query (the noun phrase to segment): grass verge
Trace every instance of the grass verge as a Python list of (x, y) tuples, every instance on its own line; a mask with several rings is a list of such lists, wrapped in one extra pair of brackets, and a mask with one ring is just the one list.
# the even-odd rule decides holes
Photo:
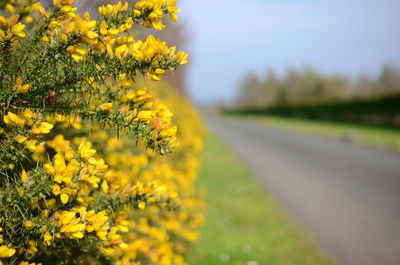
[(242, 115), (238, 116), (228, 115), (234, 117), (243, 118), (250, 121), (254, 121), (267, 126), (294, 131), (345, 140), (361, 144), (400, 151), (400, 129), (380, 127), (376, 126), (335, 122), (310, 120), (295, 118), (284, 117), (265, 115)]
[(205, 141), (205, 149), (202, 167), (198, 181), (198, 186), (208, 190), (207, 200), (208, 206), (206, 214), (206, 223), (201, 233), (201, 237), (194, 249), (188, 256), (188, 262), (192, 265), (214, 265), (221, 264), (244, 265), (312, 265), (333, 264), (330, 260), (321, 254), (311, 239), (279, 206), (274, 199), (270, 197), (242, 164), (238, 160), (224, 143), (215, 134), (210, 134)]

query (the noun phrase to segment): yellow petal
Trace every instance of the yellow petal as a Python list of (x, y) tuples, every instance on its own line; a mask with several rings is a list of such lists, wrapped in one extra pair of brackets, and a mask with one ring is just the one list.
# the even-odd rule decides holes
[(107, 181), (103, 181), (103, 184), (102, 182), (101, 187), (104, 193), (107, 193), (109, 188)]
[(25, 184), (28, 180), (28, 177), (26, 171), (24, 170), (22, 170), (21, 177), (22, 180)]
[(105, 103), (100, 106), (100, 110), (105, 111), (110, 110), (112, 107), (112, 103)]
[(69, 198), (70, 197), (66, 194), (64, 193), (60, 195), (61, 202), (64, 204), (66, 204), (68, 202)]

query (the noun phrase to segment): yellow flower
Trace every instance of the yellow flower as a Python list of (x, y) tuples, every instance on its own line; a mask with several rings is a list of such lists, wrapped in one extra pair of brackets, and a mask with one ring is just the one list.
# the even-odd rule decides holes
[(55, 170), (53, 166), (49, 164), (45, 164), (44, 166), (46, 173), (50, 174), (51, 175), (55, 174)]
[(44, 243), (48, 246), (52, 245), (51, 244), (51, 241), (53, 238), (47, 230), (44, 235)]
[(119, 86), (123, 87), (124, 88), (129, 88), (131, 87), (133, 82), (130, 80), (126, 78), (126, 74), (125, 73), (118, 76), (118, 82)]
[(28, 121), (31, 120), (34, 115), (32, 111), (28, 108), (26, 109), (25, 109), (23, 113), (23, 117)]
[(20, 144), (24, 143), (27, 139), (26, 137), (20, 135), (18, 136), (17, 137), (17, 142)]
[(96, 232), (96, 234), (98, 237), (99, 238), (104, 241), (107, 240), (107, 236), (108, 232), (106, 231), (100, 230)]
[(26, 183), (28, 180), (28, 176), (25, 170), (22, 170), (21, 176), (22, 182)]
[(149, 121), (153, 119), (153, 115), (152, 111), (140, 111), (137, 116), (140, 121), (145, 121), (145, 122)]
[(161, 77), (159, 75), (152, 73), (149, 72), (147, 75), (149, 79), (153, 80), (154, 81), (160, 81), (161, 79)]
[(63, 204), (66, 204), (68, 202), (69, 198), (69, 196), (67, 194), (63, 193), (60, 195), (60, 199)]
[(165, 27), (166, 26), (162, 24), (161, 21), (153, 21), (151, 24), (153, 28), (157, 30), (158, 31), (160, 31), (164, 29)]
[[(109, 256), (114, 253), (114, 249), (109, 247), (100, 247), (101, 252), (105, 255), (108, 256)], [(134, 263), (134, 265), (138, 264), (139, 263)]]
[(146, 205), (145, 202), (141, 202), (138, 204), (138, 208), (142, 210), (144, 210)]
[(3, 119), (4, 122), (7, 126), (14, 127), (18, 125), (22, 127), (25, 123), (23, 119), (17, 115), (11, 112), (8, 112), (7, 115), (4, 116)]
[(188, 54), (185, 54), (187, 53), (183, 51), (179, 51), (176, 55), (176, 59), (177, 59), (179, 64), (182, 65), (186, 65), (188, 62)]
[(19, 189), (19, 195), (21, 198), (24, 194), (24, 187), (21, 186)]
[(26, 145), (27, 149), (31, 152), (35, 152), (36, 148), (36, 140), (32, 141), (33, 140), (28, 140), (26, 143)]
[(68, 161), (72, 160), (74, 156), (74, 150), (69, 146), (67, 146), (65, 153), (65, 159)]
[(0, 258), (7, 258), (11, 257), (15, 254), (16, 250), (14, 249), (9, 248), (6, 246), (2, 245), (1, 247), (0, 245)]
[(7, 4), (6, 7), (7, 12), (11, 14), (13, 14), (15, 11), (14, 5), (13, 7), (11, 4)]
[(16, 92), (19, 93), (25, 93), (29, 90), (30, 86), (30, 84), (28, 84), (22, 85), (22, 81), (21, 77), (18, 77), (16, 81), (16, 86), (15, 84)]
[(62, 33), (60, 37), (60, 38), (63, 43), (67, 43), (68, 41), (68, 36), (64, 33)]
[(103, 35), (107, 35), (108, 30), (106, 29), (108, 29), (108, 25), (107, 25), (106, 21), (103, 20), (100, 24), (100, 33)]
[(72, 211), (61, 211), (63, 212), (58, 212), (57, 214), (59, 217), (59, 221), (60, 221), (59, 225), (63, 225), (67, 224), (75, 217), (76, 213)]
[(100, 110), (105, 111), (107, 111), (111, 109), (112, 107), (112, 103), (104, 103), (100, 106)]
[(101, 187), (104, 193), (107, 193), (109, 188), (108, 183), (107, 185), (107, 181), (103, 181), (103, 184), (102, 182)]
[(101, 15), (107, 18), (108, 17), (111, 15), (113, 10), (112, 11), (112, 7), (109, 3), (107, 6), (99, 6), (98, 10)]
[(31, 133), (36, 135), (37, 136), (38, 136), (50, 133), (51, 129), (55, 126), (54, 125), (47, 122), (41, 122), (39, 126), (40, 127), (35, 128), (31, 130)]
[(62, 173), (66, 168), (66, 166), (64, 158), (62, 154), (61, 153), (57, 153), (54, 158), (54, 169), (55, 169), (57, 173)]
[(84, 48), (80, 47), (69, 46), (67, 49), (67, 50), (71, 55), (71, 56), (76, 62), (80, 61), (87, 52), (88, 51)]
[(178, 19), (177, 15), (175, 13), (171, 13), (170, 16), (172, 22), (176, 22)]
[(84, 236), (85, 235), (81, 232), (75, 232), (71, 234), (72, 238), (77, 239), (82, 239)]
[(18, 22), (18, 23), (12, 26), (11, 31), (13, 34), (15, 36), (19, 38), (25, 38), (26, 35), (24, 31), (23, 30), (25, 29), (25, 25), (20, 22)]
[(28, 245), (27, 252), (30, 256), (31, 255), (35, 254), (38, 250), (36, 247), (36, 242), (33, 240), (29, 240), (27, 244)]
[(82, 141), (79, 146), (78, 149), (78, 151), (81, 157), (87, 160), (91, 158), (96, 152), (96, 150), (95, 149), (91, 149), (93, 143), (89, 142)]
[(126, 56), (127, 54), (127, 48), (128, 48), (126, 44), (124, 44), (116, 48), (115, 53), (115, 55), (119, 57), (120, 59), (120, 56)]
[(59, 185), (58, 184), (54, 184), (52, 188), (52, 193), (56, 196), (58, 196), (60, 194), (60, 190), (61, 190)]
[(158, 75), (164, 75), (165, 74), (165, 70), (164, 70), (160, 68), (159, 68), (157, 69), (156, 69), (155, 73)]
[(24, 225), (25, 228), (30, 229), (33, 225), (31, 221), (29, 220), (25, 222)]
[(61, 0), (53, 0), (53, 5), (58, 8), (61, 6)]
[(108, 32), (108, 36), (111, 37), (116, 37), (119, 33), (119, 29), (109, 29)]

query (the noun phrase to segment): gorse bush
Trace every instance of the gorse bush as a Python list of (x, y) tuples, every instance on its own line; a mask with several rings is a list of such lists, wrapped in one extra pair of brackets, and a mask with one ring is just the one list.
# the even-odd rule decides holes
[[(142, 76), (158, 82), (163, 74), (187, 63), (187, 54), (149, 35), (142, 40), (136, 40), (130, 31), (141, 26), (163, 30), (163, 19), (169, 16), (172, 21), (177, 21), (175, 0), (135, 0), (132, 7), (124, 3), (99, 7), (100, 19), (92, 20), (87, 12), (80, 16), (73, 0), (54, 0), (52, 7), (43, 7), (40, 2), (29, 0), (1, 1), (0, 32), (0, 109), (2, 116), (0, 123), (0, 178), (0, 264), (185, 264), (183, 257), (190, 244), (198, 238), (197, 230), (203, 221), (202, 213), (204, 206), (201, 194), (193, 188), (202, 144), (202, 123), (190, 104), (176, 94), (164, 83), (150, 84), (165, 102), (156, 99), (151, 90), (134, 82)], [(168, 105), (177, 111), (174, 122)]]

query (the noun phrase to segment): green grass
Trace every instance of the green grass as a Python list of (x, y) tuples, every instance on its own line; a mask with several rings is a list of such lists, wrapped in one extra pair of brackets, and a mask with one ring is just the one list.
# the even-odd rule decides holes
[(212, 133), (205, 140), (205, 149), (202, 168), (198, 180), (198, 186), (208, 190), (207, 200), (208, 208), (206, 215), (206, 223), (201, 232), (201, 237), (194, 249), (188, 256), (188, 263), (192, 265), (215, 265), (219, 264), (246, 265), (306, 265), (333, 264), (329, 259), (322, 255), (305, 231), (297, 225), (267, 192), (259, 184), (222, 141)]
[(265, 115), (241, 115), (239, 116), (231, 116), (234, 117), (242, 118), (272, 127), (288, 130), (317, 135), (339, 139), (343, 139), (357, 143), (367, 145), (400, 151), (400, 129), (380, 127), (376, 126), (352, 124), (335, 122), (310, 120), (295, 118), (284, 117)]

